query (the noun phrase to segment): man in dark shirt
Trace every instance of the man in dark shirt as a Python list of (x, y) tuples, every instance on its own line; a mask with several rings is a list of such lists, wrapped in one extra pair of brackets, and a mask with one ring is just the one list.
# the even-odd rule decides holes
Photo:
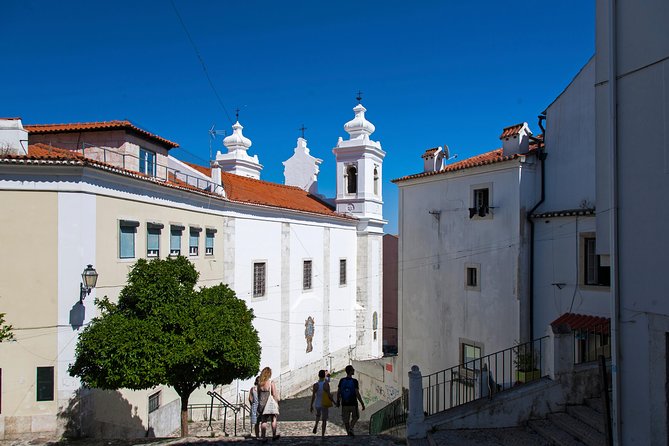
[(345, 369), (347, 376), (339, 381), (336, 404), (342, 406), (342, 420), (349, 436), (354, 436), (354, 426), (359, 419), (358, 400), (361, 404), (362, 410), (365, 410), (365, 405), (359, 391), (359, 384), (357, 380), (353, 378), (354, 370), (353, 366), (349, 365)]

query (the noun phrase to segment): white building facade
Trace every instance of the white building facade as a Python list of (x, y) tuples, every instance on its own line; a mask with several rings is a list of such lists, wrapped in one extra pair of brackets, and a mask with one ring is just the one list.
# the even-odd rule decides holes
[[(158, 436), (172, 433), (179, 425), (177, 394), (172, 389), (160, 387), (145, 391), (107, 392), (81, 389), (78, 380), (69, 376), (66, 369), (73, 359), (79, 329), (95, 316), (94, 297), (108, 296), (114, 301), (123, 287), (129, 270), (137, 258), (164, 258), (174, 254), (188, 257), (200, 273), (200, 285), (228, 284), (254, 311), (262, 348), (261, 367), (270, 366), (283, 397), (307, 388), (320, 368), (341, 369), (352, 360), (381, 356), (382, 213), (380, 188), (376, 194), (363, 183), (359, 187), (362, 207), (372, 201), (376, 214), (341, 213), (302, 188), (261, 181), (258, 157), (245, 154), (252, 142), (242, 135), (240, 123), (226, 142), (229, 156), (219, 154), (211, 166), (198, 166), (182, 162), (168, 153), (176, 144), (124, 122), (27, 127), (31, 145), (27, 153), (21, 153), (20, 121), (6, 124), (12, 132), (2, 133), (17, 148), (3, 152), (0, 162), (0, 207), (14, 210), (0, 217), (3, 229), (2, 244), (10, 249), (1, 256), (0, 296), (7, 321), (16, 328), (16, 342), (0, 343), (0, 438), (62, 434), (110, 437)], [(90, 263), (100, 273), (96, 288), (80, 302), (81, 272)], [(252, 379), (216, 389), (233, 402), (241, 390), (251, 386)], [(205, 402), (204, 390), (192, 396), (191, 403)], [(368, 146), (358, 149), (360, 158), (367, 157)], [(32, 234), (26, 240), (15, 234)], [(43, 271), (35, 281), (35, 270)], [(383, 159), (377, 156), (379, 171)]]
[(525, 214), (536, 202), (537, 163), (534, 151), (530, 150), (529, 129), (525, 123), (505, 129), (501, 138), (505, 147), (462, 161), (441, 167), (441, 163), (431, 161), (442, 157), (442, 148), (428, 150), (423, 156), (427, 168), (425, 172), (393, 180), (399, 187), (399, 272), (398, 295), (399, 351), (404, 372), (408, 372), (412, 364), (419, 364), (424, 375), (436, 372), (472, 359), (510, 347), (516, 342), (529, 338), (528, 283), (520, 272), (528, 269), (528, 235)]

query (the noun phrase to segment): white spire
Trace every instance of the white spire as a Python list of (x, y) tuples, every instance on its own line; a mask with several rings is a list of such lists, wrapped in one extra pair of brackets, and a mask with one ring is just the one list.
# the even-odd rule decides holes
[(245, 137), (242, 133), (243, 126), (238, 121), (232, 126), (233, 130), (233, 133), (225, 138), (224, 137), (223, 143), (226, 148), (228, 148), (228, 153), (238, 150), (242, 150), (246, 151), (252, 144), (251, 140)]
[(257, 155), (251, 156), (246, 152), (252, 144), (251, 140), (243, 136), (242, 131), (243, 127), (238, 120), (232, 127), (234, 133), (226, 137), (223, 141), (224, 146), (229, 150), (224, 154), (219, 151), (217, 152), (215, 162), (223, 171), (253, 178), (259, 179), (262, 166), (259, 162)]
[(350, 136), (353, 139), (371, 135), (375, 130), (375, 126), (370, 122), (366, 120), (365, 115), (366, 109), (361, 103), (352, 109), (355, 113), (355, 117), (350, 121), (345, 124), (344, 129)]

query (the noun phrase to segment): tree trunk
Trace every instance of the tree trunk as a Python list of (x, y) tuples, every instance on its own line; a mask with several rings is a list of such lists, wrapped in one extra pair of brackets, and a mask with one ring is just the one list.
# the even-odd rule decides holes
[(188, 437), (188, 404), (190, 393), (189, 391), (188, 393), (184, 393), (180, 395), (181, 399), (181, 437)]

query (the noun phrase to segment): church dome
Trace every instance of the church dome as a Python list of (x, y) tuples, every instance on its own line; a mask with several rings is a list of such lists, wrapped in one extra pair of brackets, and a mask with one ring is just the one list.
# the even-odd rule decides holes
[(363, 135), (370, 136), (375, 130), (375, 126), (370, 122), (366, 120), (365, 115), (366, 110), (362, 104), (358, 104), (358, 105), (352, 109), (355, 113), (355, 117), (351, 121), (347, 122), (344, 126), (345, 131), (349, 134), (352, 139), (357, 138)]
[(252, 144), (251, 140), (242, 135), (242, 131), (243, 127), (238, 121), (232, 126), (233, 130), (233, 133), (222, 140), (224, 145), (229, 151), (240, 150), (238, 149), (247, 150)]

